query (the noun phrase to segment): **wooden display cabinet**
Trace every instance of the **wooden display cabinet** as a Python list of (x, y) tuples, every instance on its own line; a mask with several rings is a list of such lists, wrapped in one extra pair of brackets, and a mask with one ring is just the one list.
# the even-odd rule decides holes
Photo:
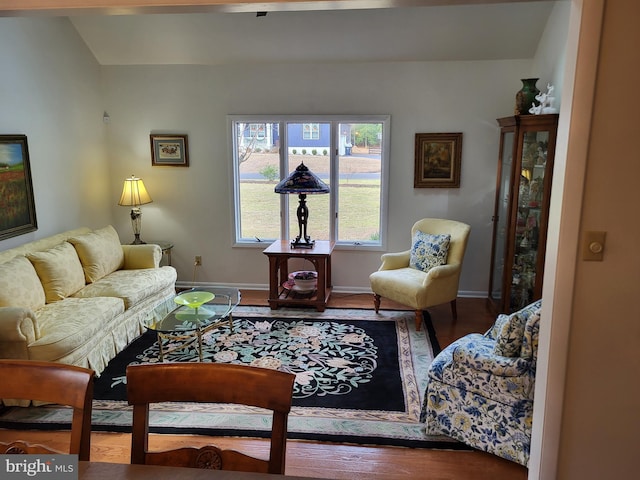
[(558, 120), (558, 114), (541, 115), (521, 115), (497, 119), (500, 129), (500, 145), (495, 208), (493, 219), (493, 238), (489, 292), (489, 304), (494, 313), (509, 313), (516, 311), (541, 297), (549, 209)]

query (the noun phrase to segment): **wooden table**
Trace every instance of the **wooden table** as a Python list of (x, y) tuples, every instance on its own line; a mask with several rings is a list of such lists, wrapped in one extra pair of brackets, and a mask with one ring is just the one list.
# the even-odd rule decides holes
[(110, 463), (80, 461), (78, 467), (79, 473), (78, 480), (199, 480), (276, 480), (280, 479), (291, 480), (314, 480), (308, 477), (287, 476), (283, 475), (228, 471), (175, 467)]
[[(272, 309), (276, 309), (280, 306), (291, 306), (302, 305), (315, 306), (318, 311), (324, 311), (326, 307), (332, 289), (331, 276), (331, 256), (335, 243), (328, 241), (316, 241), (313, 249), (301, 248), (291, 248), (289, 240), (277, 240), (262, 252), (269, 258), (269, 304)], [(301, 295), (283, 286), (288, 280), (289, 271), (288, 261), (293, 258), (300, 258), (308, 260), (313, 264), (318, 275), (317, 280), (317, 287), (315, 291), (309, 294)]]

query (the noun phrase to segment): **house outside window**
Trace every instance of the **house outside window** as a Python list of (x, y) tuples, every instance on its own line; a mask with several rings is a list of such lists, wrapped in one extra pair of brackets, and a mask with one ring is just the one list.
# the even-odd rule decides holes
[(303, 123), (303, 140), (319, 140), (320, 136), (320, 124), (316, 123)]
[(386, 217), (387, 205), (389, 116), (302, 116), (234, 115), (228, 117), (232, 148), (234, 199), (235, 245), (263, 245), (279, 238), (292, 239), (298, 234), (296, 211), (298, 203), (297, 195), (279, 195), (274, 192), (275, 185), (302, 163), (329, 185), (332, 191), (327, 195), (307, 195), (307, 205), (309, 209), (308, 233), (314, 240), (334, 240), (338, 247), (343, 246), (378, 249), (384, 246), (386, 239)]

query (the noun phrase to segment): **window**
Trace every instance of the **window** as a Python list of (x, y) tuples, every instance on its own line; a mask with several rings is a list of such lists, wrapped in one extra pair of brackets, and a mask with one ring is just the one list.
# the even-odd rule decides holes
[(303, 140), (319, 140), (320, 136), (320, 125), (317, 123), (304, 123), (303, 126)]
[(336, 244), (378, 248), (384, 244), (388, 161), (389, 116), (312, 116), (229, 116), (233, 157), (235, 244), (254, 244), (273, 241), (278, 238), (294, 238), (299, 234), (296, 213), (298, 198), (294, 195), (279, 195), (274, 192), (275, 185), (302, 163), (329, 185), (331, 192), (327, 195), (307, 195), (306, 201), (309, 210), (308, 233), (313, 240), (334, 240)]
[(253, 123), (254, 124), (250, 124), (250, 137), (255, 137), (255, 138), (260, 140), (264, 139), (265, 135), (265, 124), (261, 124)]

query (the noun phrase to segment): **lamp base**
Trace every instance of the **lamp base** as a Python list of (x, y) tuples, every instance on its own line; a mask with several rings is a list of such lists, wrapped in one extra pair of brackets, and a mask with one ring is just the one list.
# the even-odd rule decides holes
[(291, 241), (291, 248), (295, 248), (310, 249), (314, 248), (315, 242), (314, 240), (308, 240), (304, 241), (299, 239), (296, 239)]
[(142, 241), (140, 238), (140, 234), (135, 234), (134, 233), (135, 237), (133, 242), (131, 242), (131, 245), (146, 244), (146, 242)]
[(140, 239), (141, 225), (141, 209), (138, 207), (133, 207), (130, 214), (132, 225), (132, 229), (134, 233), (134, 241), (130, 244), (134, 245), (147, 243)]

